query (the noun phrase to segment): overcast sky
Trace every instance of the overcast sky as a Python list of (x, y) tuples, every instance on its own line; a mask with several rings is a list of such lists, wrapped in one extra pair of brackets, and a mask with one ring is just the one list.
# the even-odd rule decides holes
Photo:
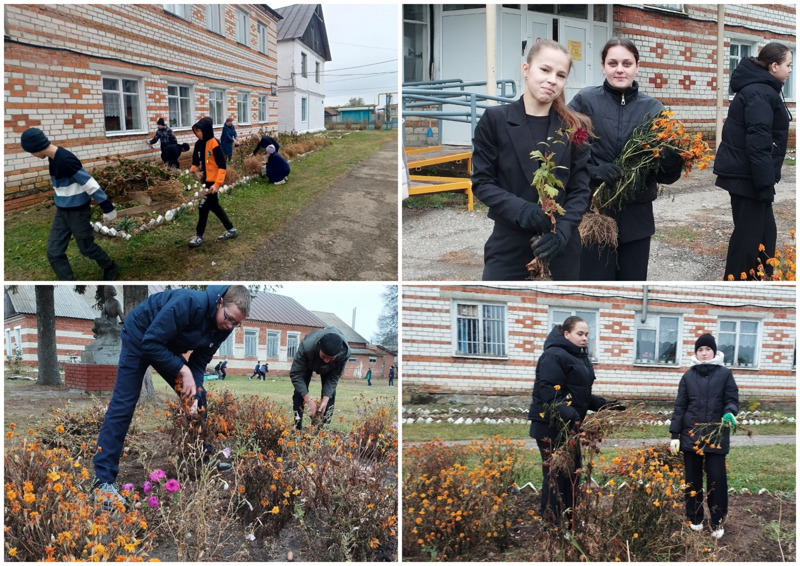
[(334, 313), (348, 325), (352, 327), (353, 309), (356, 308), (356, 323), (354, 329), (370, 342), (377, 330), (377, 321), (383, 306), (383, 301), (381, 296), (385, 289), (386, 285), (381, 283), (318, 282), (305, 283), (284, 283), (281, 288), (275, 289), (277, 294), (291, 297), (308, 310)]
[[(378, 104), (379, 93), (398, 93), (398, 59), (399, 3), (377, 4), (345, 4), (322, 2), (322, 9), (327, 31), (332, 60), (324, 64), (325, 106), (346, 106), (350, 98), (361, 97), (366, 104)], [(272, 8), (278, 8), (298, 3), (280, 1), (267, 3)], [(385, 96), (380, 96), (380, 105), (385, 104)], [(398, 94), (392, 97), (393, 103), (398, 102)]]

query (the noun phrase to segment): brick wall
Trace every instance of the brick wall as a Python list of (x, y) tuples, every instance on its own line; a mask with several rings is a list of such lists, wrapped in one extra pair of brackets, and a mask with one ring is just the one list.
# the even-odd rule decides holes
[[(464, 394), (529, 396), (533, 385), (536, 364), (550, 329), (549, 310), (554, 307), (569, 310), (597, 311), (599, 328), (591, 330), (597, 335), (597, 360), (593, 363), (597, 379), (595, 390), (598, 394), (624, 398), (674, 399), (680, 377), (688, 367), (696, 336), (707, 331), (716, 334), (720, 318), (761, 320), (761, 331), (757, 369), (732, 367), (742, 398), (794, 399), (796, 391), (794, 361), (795, 337), (795, 290), (793, 286), (749, 287), (746, 295), (737, 287), (709, 286), (699, 287), (648, 286), (648, 314), (681, 315), (680, 365), (634, 364), (636, 317), (642, 310), (642, 287), (550, 286), (541, 288), (490, 288), (479, 286), (404, 286), (402, 301), (402, 356), (404, 393), (422, 392), (446, 395)], [(497, 301), (507, 305), (507, 358), (455, 356), (453, 318), (451, 300)]]
[(71, 363), (64, 366), (65, 372), (65, 387), (68, 389), (75, 389), (90, 392), (109, 392), (113, 391), (116, 378), (117, 365)]
[[(165, 11), (162, 4), (15, 5), (5, 7), (7, 34), (4, 44), (5, 107), (4, 196), (6, 212), (53, 200), (46, 163), (23, 152), (19, 144), (20, 134), (29, 127), (40, 127), (54, 144), (71, 149), (88, 168), (102, 164), (107, 156), (119, 154), (128, 157), (157, 158), (159, 154), (143, 143), (154, 135), (156, 117), (168, 114), (167, 84), (187, 85), (193, 89), (194, 120), (208, 114), (208, 88), (227, 90), (225, 115), (236, 114), (237, 92), (249, 93), (251, 125), (236, 124), (240, 136), (263, 128), (274, 132), (277, 127), (277, 97), (269, 96), (270, 88), (277, 80), (277, 27), (270, 15), (253, 5), (243, 5), (249, 14), (250, 30), (247, 46), (235, 41), (235, 5), (224, 5), (224, 36), (206, 30), (205, 6), (194, 5), (190, 22)], [(144, 133), (106, 134), (101, 80), (104, 75), (142, 77), (145, 102)], [(268, 56), (257, 51), (256, 22), (268, 25)], [(267, 122), (258, 123), (258, 96), (266, 93), (270, 106)], [(197, 139), (188, 127), (174, 129), (179, 142), (192, 143)]]
[[(640, 66), (637, 79), (643, 90), (671, 108), (690, 130), (703, 132), (705, 138), (713, 141), (715, 134), (716, 77), (717, 7), (709, 4), (685, 4), (686, 15), (682, 15), (634, 6), (614, 4), (614, 35), (628, 37), (636, 44), (640, 54)], [(779, 5), (725, 4), (725, 49), (728, 54), (731, 40), (756, 42), (759, 49), (771, 41), (778, 41), (794, 49), (796, 45), (796, 5)], [(790, 127), (790, 149), (795, 147), (796, 131), (794, 121)], [(729, 79), (727, 57), (725, 63), (724, 87), (727, 93)], [(796, 102), (788, 102), (789, 107), (794, 114)], [(724, 104), (727, 108), (729, 100), (726, 95)]]

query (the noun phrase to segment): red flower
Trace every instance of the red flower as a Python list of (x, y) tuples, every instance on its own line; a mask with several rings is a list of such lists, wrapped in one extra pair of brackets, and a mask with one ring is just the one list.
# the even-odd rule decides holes
[(574, 144), (579, 145), (585, 144), (588, 140), (589, 136), (587, 131), (584, 127), (580, 127), (572, 133), (570, 137), (570, 141)]

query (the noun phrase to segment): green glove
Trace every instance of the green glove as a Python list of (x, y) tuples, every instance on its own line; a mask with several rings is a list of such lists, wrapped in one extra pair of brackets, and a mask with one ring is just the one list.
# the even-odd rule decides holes
[(734, 416), (730, 412), (723, 414), (722, 420), (723, 424), (727, 426), (732, 427), (734, 431), (738, 424)]

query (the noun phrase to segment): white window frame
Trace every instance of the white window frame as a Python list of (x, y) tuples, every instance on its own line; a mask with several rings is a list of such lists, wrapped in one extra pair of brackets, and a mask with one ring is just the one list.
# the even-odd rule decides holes
[(258, 94), (258, 122), (267, 122), (269, 117), (268, 106), (268, 95), (264, 94)]
[(223, 35), (223, 29), (222, 22), (224, 21), (223, 14), (223, 5), (219, 4), (206, 4), (206, 15), (207, 29), (212, 32)]
[(251, 124), (250, 109), (250, 93), (237, 93), (237, 124)]
[(783, 88), (783, 94), (786, 100), (794, 101), (796, 98), (796, 94), (795, 89), (796, 89), (794, 68), (795, 62), (796, 49), (789, 48), (792, 55), (792, 69), (785, 82)]
[(308, 57), (307, 53), (303, 52), (301, 52), (301, 69), (300, 69), (302, 77), (307, 78), (308, 76)]
[(308, 120), (308, 101), (307, 97), (301, 97), (301, 122), (305, 124)]
[(257, 50), (261, 53), (267, 55), (269, 54), (269, 45), (268, 36), (269, 38), (268, 30), (269, 30), (268, 26), (258, 21), (257, 26)]
[[(683, 319), (681, 315), (670, 314), (648, 313), (646, 321), (641, 322), (641, 312), (636, 314), (636, 323), (633, 354), (635, 364), (666, 366), (679, 366), (681, 362), (681, 354)], [(662, 319), (665, 323), (667, 319), (675, 319), (674, 357), (670, 361), (669, 354), (663, 356), (661, 350), (664, 334), (668, 329), (662, 327)], [(639, 357), (640, 335), (640, 331), (650, 332), (654, 333), (652, 359), (646, 356)]]
[[(716, 337), (718, 352), (723, 351), (726, 355), (724, 362), (726, 366), (740, 368), (748, 368), (759, 369), (761, 337), (762, 327), (761, 321), (752, 319), (729, 319), (727, 318), (718, 320), (718, 331)], [(744, 347), (741, 343), (744, 336), (754, 336), (753, 356), (751, 363), (746, 362), (744, 357), (740, 354), (740, 348)], [(735, 336), (733, 352), (729, 359), (728, 353), (726, 351), (726, 337), (731, 334)], [(755, 325), (755, 332), (742, 333), (742, 324)], [(733, 333), (726, 325), (734, 324)]]
[[(756, 55), (758, 54), (758, 50), (756, 42), (748, 39), (735, 38), (730, 40), (727, 56), (728, 60), (728, 77), (729, 81), (728, 86), (728, 97), (733, 98), (736, 94), (731, 90), (730, 83), (730, 78), (733, 72), (738, 65), (742, 57)], [(742, 47), (746, 47), (748, 51), (748, 55), (742, 55)], [(734, 55), (734, 50), (737, 53)]]
[(587, 322), (589, 327), (588, 346), (588, 352), (589, 358), (593, 361), (598, 360), (598, 344), (600, 317), (598, 310), (588, 309), (578, 309), (562, 306), (551, 306), (548, 313), (550, 330), (557, 325), (561, 324), (568, 316), (578, 316)]
[[(296, 354), (298, 348), (300, 343), (300, 332), (291, 332), (287, 331), (287, 359), (293, 359)], [(293, 338), (295, 340), (294, 349), (293, 351), (291, 342)]]
[(236, 9), (236, 41), (241, 44), (248, 45), (249, 33), (249, 14), (241, 9)]
[[(267, 330), (266, 339), (266, 359), (275, 359), (279, 358), (280, 352), (280, 338), (281, 332), (278, 330)], [(270, 354), (270, 347), (272, 339), (274, 339), (275, 349), (275, 354), (273, 355)]]
[[(106, 105), (106, 95), (114, 94), (119, 96), (118, 102), (120, 110), (120, 121), (122, 128), (119, 130), (105, 130), (106, 136), (121, 135), (128, 135), (132, 133), (137, 133), (146, 132), (145, 92), (142, 78), (128, 75), (106, 74), (102, 74), (101, 79), (101, 84), (105, 117)], [(127, 128), (125, 122), (124, 101), (126, 95), (130, 96), (134, 93), (124, 93), (123, 81), (128, 81), (135, 82), (137, 86), (135, 111), (136, 110), (140, 124), (139, 128)], [(119, 90), (106, 90), (104, 82), (106, 79), (118, 81), (117, 83)]]
[(377, 363), (377, 358), (375, 357), (369, 357), (369, 362), (370, 364), (374, 364)]
[[(499, 359), (508, 359), (508, 309), (506, 303), (498, 302), (459, 300), (452, 300), (451, 305), (452, 348), (454, 357), (473, 357)], [(502, 319), (489, 318), (490, 320), (499, 321), (502, 326), (498, 334), (497, 329), (492, 329), (492, 337), (495, 341), (486, 342), (486, 316), (495, 316), (501, 313)], [(467, 330), (476, 334), (473, 339), (460, 340), (462, 330)], [(467, 329), (470, 320), (474, 320), (477, 325), (471, 329)], [(474, 308), (474, 314), (469, 312)]]
[[(259, 331), (255, 328), (246, 328), (244, 331), (244, 357), (258, 357), (258, 341)], [(249, 342), (251, 346), (247, 346)]]
[(221, 344), (217, 351), (217, 355), (221, 357), (233, 357), (234, 337), (235, 332), (231, 332), (231, 334)]
[[(430, 64), (429, 46), (430, 40), (430, 15), (426, 5), (420, 5), (422, 8), (422, 20), (406, 18), (406, 10), (404, 6), (403, 11), (403, 31), (404, 37), (409, 37), (410, 43), (406, 44), (404, 39), (403, 52), (403, 81), (422, 81), (426, 80), (426, 70)], [(406, 76), (406, 72), (410, 67), (421, 72), (421, 76)], [(419, 68), (415, 61), (420, 58)], [(409, 9), (413, 9), (415, 5), (409, 5)], [(420, 38), (419, 45), (415, 41)], [(420, 48), (419, 54), (415, 49)]]
[(183, 19), (191, 21), (191, 4), (163, 4), (164, 10), (171, 14), (179, 17)]
[[(192, 86), (183, 84), (167, 83), (167, 95), (169, 114), (169, 126), (172, 128), (190, 128), (194, 122), (194, 95)], [(181, 116), (184, 104), (188, 106), (186, 114), (187, 114), (185, 124), (179, 120), (173, 121), (172, 110), (172, 101), (176, 99), (178, 106), (178, 118)], [(177, 97), (169, 93), (172, 88), (178, 89)], [(186, 95), (184, 98), (181, 94), (181, 89), (186, 89)]]
[[(226, 117), (226, 91), (218, 89), (209, 89), (209, 114), (212, 118), (213, 125), (221, 125), (225, 123)], [(219, 109), (214, 107), (219, 104)], [(220, 116), (215, 116), (218, 112)], [(219, 100), (217, 99), (217, 95), (219, 95)]]

